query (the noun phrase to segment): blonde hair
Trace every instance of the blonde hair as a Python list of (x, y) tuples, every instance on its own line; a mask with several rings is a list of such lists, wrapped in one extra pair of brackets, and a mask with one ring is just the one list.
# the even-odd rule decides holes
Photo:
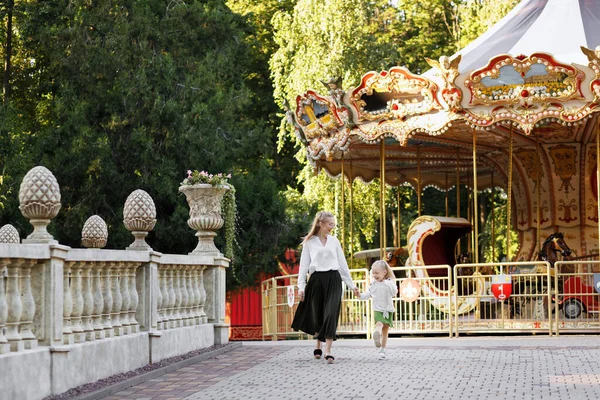
[(376, 268), (378, 269), (385, 270), (387, 275), (386, 278), (395, 279), (395, 276), (393, 271), (388, 263), (384, 260), (378, 260), (373, 263), (371, 267), (371, 271), (372, 271)]
[(331, 213), (326, 211), (322, 211), (317, 213), (314, 219), (310, 230), (306, 236), (303, 239), (302, 243), (306, 243), (311, 237), (318, 235), (320, 228), (320, 223), (324, 222), (328, 218), (335, 219), (334, 215)]

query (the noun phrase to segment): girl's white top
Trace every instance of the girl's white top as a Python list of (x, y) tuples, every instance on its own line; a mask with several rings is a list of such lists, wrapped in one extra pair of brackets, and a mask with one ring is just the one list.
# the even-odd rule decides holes
[(333, 236), (328, 235), (326, 245), (322, 244), (318, 236), (314, 236), (304, 243), (301, 254), (297, 287), (300, 292), (305, 290), (307, 274), (315, 272), (323, 272), (331, 270), (338, 270), (342, 279), (351, 290), (356, 287), (351, 278), (348, 266), (341, 247), (339, 240)]
[(394, 280), (388, 278), (380, 282), (375, 280), (372, 280), (370, 285), (366, 292), (360, 295), (360, 300), (366, 300), (373, 297), (373, 309), (376, 311), (383, 312), (385, 318), (389, 318), (389, 313), (395, 311), (393, 303), (393, 298), (396, 294), (398, 290)]

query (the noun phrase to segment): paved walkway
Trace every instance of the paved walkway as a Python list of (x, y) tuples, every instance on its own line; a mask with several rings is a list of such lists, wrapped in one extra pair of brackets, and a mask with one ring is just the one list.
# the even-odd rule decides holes
[(409, 400), (426, 399), (595, 399), (600, 399), (600, 335), (550, 337), (536, 336), (511, 337), (411, 338), (393, 338), (389, 340), (386, 360), (378, 360), (373, 342), (362, 339), (336, 341), (332, 352), (336, 358), (335, 364), (329, 365), (323, 360), (317, 360), (312, 357), (313, 341), (248, 342), (226, 353), (145, 382), (105, 398), (109, 400), (128, 399), (250, 400), (261, 399), (397, 399)]

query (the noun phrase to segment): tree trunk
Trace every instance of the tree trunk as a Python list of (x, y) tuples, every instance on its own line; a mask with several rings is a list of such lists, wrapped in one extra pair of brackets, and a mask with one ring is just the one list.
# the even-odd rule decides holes
[(8, 0), (6, 3), (7, 12), (6, 33), (5, 56), (4, 72), (3, 81), (3, 104), (7, 104), (9, 99), (10, 93), (10, 79), (11, 67), (12, 45), (12, 24), (14, 4), (14, 0)]

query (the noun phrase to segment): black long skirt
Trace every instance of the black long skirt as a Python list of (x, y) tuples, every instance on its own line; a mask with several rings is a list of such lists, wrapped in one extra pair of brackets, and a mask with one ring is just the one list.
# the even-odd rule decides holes
[(291, 327), (296, 331), (302, 331), (310, 335), (315, 335), (318, 340), (325, 342), (326, 338), (336, 340), (336, 331), (341, 307), (342, 285), (340, 274), (337, 270), (331, 270), (329, 271), (312, 273), (305, 288), (305, 294), (304, 301), (300, 302), (297, 308)]

